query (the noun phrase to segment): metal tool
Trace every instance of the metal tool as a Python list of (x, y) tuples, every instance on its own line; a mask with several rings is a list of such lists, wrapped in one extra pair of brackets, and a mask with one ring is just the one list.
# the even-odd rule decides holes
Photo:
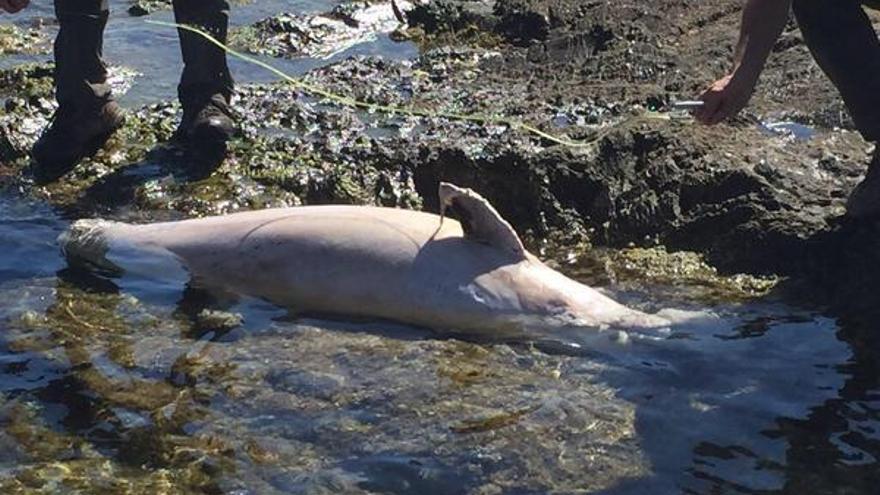
[(681, 101), (676, 101), (671, 104), (671, 108), (674, 110), (685, 111), (691, 111), (696, 110), (704, 106), (704, 102), (699, 100), (683, 100)]

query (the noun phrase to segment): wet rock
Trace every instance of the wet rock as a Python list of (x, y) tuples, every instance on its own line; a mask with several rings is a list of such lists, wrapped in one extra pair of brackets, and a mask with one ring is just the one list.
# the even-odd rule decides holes
[[(57, 106), (54, 100), (54, 85), (53, 80), (54, 66), (50, 64), (26, 64), (0, 71), (0, 98), (5, 99), (0, 113), (0, 161), (8, 163), (16, 161), (22, 166), (26, 157), (34, 143), (45, 128)], [(114, 66), (109, 68), (108, 80), (116, 94), (124, 94), (130, 87), (137, 72), (123, 67)]]
[(0, 97), (5, 99), (3, 108), (0, 112), (0, 161), (7, 163), (24, 158), (46, 124), (55, 104), (51, 99), (53, 88), (52, 78), (54, 70), (52, 65), (25, 65), (0, 72)]
[(494, 0), (457, 1), (453, 0), (438, 0), (436, 1), (418, 3), (406, 16), (408, 23), (412, 26), (421, 28), (428, 34), (450, 31), (459, 31), (472, 27), (485, 30), (492, 30), (498, 21), (494, 12)]
[(46, 30), (40, 24), (24, 29), (18, 26), (11, 24), (0, 24), (0, 55), (24, 54), (29, 55), (45, 54), (50, 52), (51, 46)]
[(312, 372), (301, 370), (278, 370), (270, 373), (266, 378), (269, 385), (275, 389), (292, 393), (301, 396), (312, 397), (325, 400), (331, 400), (341, 392), (345, 384), (345, 377), (325, 372)]
[(840, 317), (845, 329), (841, 336), (852, 344), (857, 359), (863, 362), (873, 374), (880, 366), (880, 335), (876, 330), (876, 323), (880, 317), (880, 311), (874, 291), (880, 275), (880, 222), (876, 219), (858, 221), (843, 219), (831, 228), (816, 235), (809, 239), (805, 248), (791, 260), (793, 278), (783, 287), (787, 294), (804, 303), (828, 308)]
[[(330, 12), (318, 14), (285, 13), (264, 19), (250, 26), (233, 30), (231, 37), (231, 45), (243, 48), (252, 53), (282, 57), (305, 57), (326, 58), (359, 44), (373, 40), (378, 36), (392, 32), (401, 25), (390, 2), (348, 2), (339, 5)], [(412, 7), (409, 2), (401, 1), (396, 4), (405, 11)]]
[[(172, 6), (172, 0), (131, 0), (132, 4), (127, 11), (132, 16), (137, 17), (146, 16), (160, 11), (171, 10)], [(233, 0), (229, 2), (233, 7), (251, 2), (254, 0)]]
[(419, 4), (406, 15), (409, 24), (422, 30), (431, 37), (448, 33), (458, 33), (463, 35), (458, 41), (474, 41), (481, 38), (474, 34), (478, 31), (493, 32), (506, 42), (518, 46), (540, 45), (549, 38), (559, 38), (554, 42), (558, 45), (560, 39), (581, 38), (581, 33), (595, 30), (596, 26), (590, 19), (589, 13), (596, 5), (591, 3), (556, 0), (480, 0), (472, 1), (450, 0), (440, 0)]
[(11, 112), (15, 108), (9, 108), (9, 98), (33, 99), (51, 96), (53, 84), (52, 79), (54, 72), (54, 66), (47, 64), (27, 64), (0, 71), (0, 97), (7, 98), (7, 111)]
[(202, 311), (196, 316), (195, 327), (194, 331), (203, 333), (208, 331), (227, 332), (241, 326), (244, 321), (244, 317), (240, 314), (223, 311), (206, 309)]
[(584, 247), (559, 252), (551, 248), (541, 254), (547, 258), (560, 262), (560, 269), (591, 286), (602, 286), (635, 287), (650, 285), (654, 293), (669, 301), (679, 301), (683, 304), (723, 304), (731, 302), (747, 301), (766, 296), (779, 286), (781, 278), (773, 276), (757, 276), (743, 273), (731, 275), (720, 274), (718, 269), (707, 262), (704, 256), (688, 251), (669, 252), (666, 248), (658, 246), (649, 248), (636, 247), (619, 249)]
[(397, 455), (393, 453), (382, 453), (365, 458), (358, 458), (342, 463), (342, 467), (347, 471), (355, 473), (363, 480), (358, 483), (359, 488), (371, 493), (401, 493), (428, 492), (440, 495), (461, 493), (463, 487), (472, 486), (476, 481), (473, 474), (430, 458)]
[(149, 15), (158, 11), (169, 10), (172, 8), (172, 0), (133, 0), (131, 5), (128, 10), (129, 15), (137, 17)]
[(503, 0), (495, 2), (494, 13), (499, 18), (499, 23), (496, 29), (502, 33), (506, 38), (517, 44), (527, 44), (533, 40), (542, 40), (546, 38), (551, 28), (549, 12), (549, 7), (545, 1), (537, 0)]

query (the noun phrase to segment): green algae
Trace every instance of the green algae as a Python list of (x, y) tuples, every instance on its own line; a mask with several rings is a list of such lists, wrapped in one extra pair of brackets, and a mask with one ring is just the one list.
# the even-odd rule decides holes
[(23, 29), (15, 25), (9, 24), (0, 24), (0, 55), (11, 55), (15, 54), (36, 55), (45, 54), (50, 52), (50, 45), (45, 30), (38, 28), (33, 28)]
[(479, 418), (473, 419), (467, 419), (450, 427), (453, 432), (461, 434), (488, 432), (516, 424), (525, 416), (537, 410), (540, 406), (534, 406), (511, 411), (503, 411)]
[[(445, 466), (462, 466), (460, 492), (479, 493), (492, 487), (530, 486), (538, 490), (572, 487), (578, 470), (597, 473), (590, 486), (606, 486), (614, 480), (640, 472), (636, 445), (623, 448), (631, 460), (623, 470), (576, 460), (600, 447), (621, 449), (633, 435), (632, 417), (623, 401), (611, 406), (614, 394), (592, 382), (599, 365), (570, 375), (565, 370), (573, 361), (533, 351), (452, 340), (402, 340), (377, 334), (331, 330), (292, 323), (275, 323), (223, 345), (187, 339), (189, 321), (168, 317), (168, 311), (127, 296), (60, 283), (43, 309), (22, 313), (6, 336), (18, 352), (29, 352), (68, 366), (66, 403), (75, 408), (59, 423), (37, 407), (28, 393), (0, 412), (0, 433), (14, 438), (25, 458), (0, 485), (10, 493), (52, 492), (60, 487), (91, 493), (185, 493), (224, 492), (243, 485), (265, 492), (288, 491), (276, 481), (296, 473), (303, 489), (316, 490), (330, 479), (339, 492), (366, 493), (357, 480), (338, 476), (340, 467), (351, 460), (396, 452), (403, 459), (436, 459)], [(502, 458), (512, 449), (523, 453), (492, 469), (469, 464), (468, 453), (478, 446), (493, 458)], [(482, 378), (461, 385), (450, 372), (478, 369), (483, 369)], [(567, 458), (564, 468), (550, 461), (561, 455)], [(563, 447), (557, 439), (570, 438)]]
[(285, 26), (291, 22), (284, 17), (277, 17), (264, 20), (253, 25), (237, 27), (231, 30), (229, 37), (229, 46), (241, 50), (254, 54), (281, 57), (304, 56), (309, 45), (318, 41), (313, 38), (313, 34), (307, 31), (307, 22), (303, 29), (297, 29), (292, 26)]
[[(70, 370), (63, 381), (71, 406), (78, 408), (59, 424), (51, 426), (43, 418), (45, 414), (24, 398), (0, 409), (0, 427), (22, 447), (27, 460), (0, 484), (5, 493), (53, 493), (61, 487), (93, 493), (144, 493), (216, 490), (214, 479), (219, 471), (231, 469), (228, 446), (215, 435), (183, 435), (184, 426), (204, 419), (207, 412), (203, 405), (207, 397), (193, 386), (196, 382), (218, 380), (231, 370), (229, 363), (217, 363), (196, 352), (183, 354), (172, 363), (168, 380), (138, 376), (142, 365), (138, 363), (134, 345), (141, 336), (163, 334), (169, 330), (168, 321), (151, 314), (136, 299), (102, 292), (85, 291), (61, 282), (56, 288), (54, 299), (42, 314), (25, 311), (9, 330), (8, 346), (15, 351), (41, 354), (51, 361), (68, 366)], [(89, 422), (105, 425), (95, 432)]]
[[(398, 166), (380, 157), (356, 161), (350, 155), (371, 146), (370, 140), (354, 139), (342, 129), (338, 140), (346, 147), (333, 150), (319, 148), (305, 139), (292, 139), (260, 134), (263, 115), (248, 113), (243, 114), (243, 126), (251, 130), (231, 143), (229, 156), (215, 174), (202, 180), (188, 180), (189, 163), (185, 152), (169, 142), (176, 127), (180, 110), (177, 103), (161, 103), (130, 111), (125, 124), (96, 155), (84, 160), (61, 180), (35, 189), (35, 193), (62, 207), (87, 215), (106, 210), (135, 208), (149, 212), (178, 212), (190, 217), (241, 210), (312, 203), (380, 204), (388, 206), (419, 207), (421, 201), (412, 184), (401, 183)], [(53, 112), (51, 65), (33, 65), (0, 71), (0, 79), (6, 88), (15, 87), (22, 90), (1, 95), (9, 97), (5, 110), (0, 110), (0, 125), (6, 130), (0, 150), (7, 176), (20, 176), (29, 166), (28, 151)], [(267, 94), (260, 86), (244, 91), (254, 98)]]
[(5, 104), (0, 109), (0, 161), (4, 166), (3, 176), (17, 176), (28, 163), (27, 157), (31, 148), (55, 107), (52, 98), (54, 90), (53, 76), (55, 67), (50, 64), (25, 64), (0, 71), (0, 98), (5, 98)]
[(398, 41), (410, 41), (416, 44), (421, 52), (426, 52), (434, 49), (451, 46), (465, 46), (490, 50), (497, 49), (505, 44), (506, 40), (495, 32), (485, 30), (474, 24), (469, 24), (455, 29), (445, 29), (430, 33), (426, 32), (422, 27), (416, 26), (398, 30), (392, 33), (392, 37)]
[[(54, 89), (53, 83), (54, 65), (50, 64), (24, 64), (0, 71), (0, 97), (7, 98), (11, 97), (29, 104), (35, 99), (52, 97)], [(19, 108), (13, 105), (12, 108), (4, 111), (9, 113)]]
[(629, 287), (643, 290), (648, 287), (656, 290), (662, 287), (668, 289), (679, 288), (677, 295), (688, 301), (711, 305), (734, 302), (743, 302), (768, 296), (782, 280), (776, 276), (763, 276), (748, 274), (726, 274), (709, 264), (701, 254), (687, 251), (670, 252), (665, 247), (610, 249), (581, 245), (563, 249), (557, 247), (547, 250), (547, 254), (559, 268), (589, 285)]

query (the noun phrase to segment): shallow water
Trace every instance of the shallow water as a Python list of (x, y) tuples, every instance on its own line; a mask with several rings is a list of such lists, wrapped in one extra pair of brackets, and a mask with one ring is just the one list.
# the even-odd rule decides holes
[[(520, 343), (467, 342), (400, 325), (299, 320), (261, 301), (207, 301), (172, 278), (128, 276), (112, 279), (67, 270), (54, 242), (67, 223), (46, 206), (7, 192), (0, 199), (0, 394), (0, 487), (6, 493), (64, 486), (91, 492), (174, 489), (231, 493), (473, 493), (498, 490), (511, 493), (575, 492), (624, 493), (789, 493), (806, 485), (821, 493), (874, 493), (880, 452), (880, 393), (875, 376), (861, 372), (849, 346), (836, 338), (837, 321), (770, 301), (699, 308), (707, 319), (679, 327), (669, 340), (580, 348), (569, 344), (595, 340), (568, 334), (558, 342)], [(684, 303), (675, 294), (699, 288), (629, 288), (616, 294), (631, 303), (651, 307)], [(195, 314), (203, 307), (220, 308), (245, 317), (241, 326), (205, 325)], [(567, 271), (590, 281), (575, 265)]]
[[(859, 349), (838, 338), (850, 324), (774, 301), (710, 304), (702, 286), (611, 286), (610, 290), (628, 303), (647, 308), (684, 307), (706, 318), (677, 328), (671, 339), (621, 345), (573, 333), (540, 342), (469, 341), (384, 322), (338, 322), (298, 319), (262, 301), (215, 298), (186, 289), (176, 277), (103, 277), (67, 269), (54, 240), (69, 222), (50, 207), (11, 191), (1, 191), (0, 208), (0, 493), (456, 493), (875, 493), (880, 479), (880, 378)], [(127, 105), (173, 97), (178, 68), (175, 34), (147, 27), (117, 8), (106, 42), (109, 59), (131, 61), (143, 75), (125, 98)], [(235, 22), (250, 22), (280, 9), (326, 9), (324, 2), (257, 1), (234, 11)], [(405, 57), (407, 48), (382, 42), (349, 50)], [(563, 270), (589, 283), (599, 278), (588, 267), (573, 264)], [(240, 82), (266, 77), (242, 66), (235, 66)], [(292, 70), (304, 70), (316, 61), (285, 61)], [(229, 324), (232, 313), (243, 316), (243, 324)]]

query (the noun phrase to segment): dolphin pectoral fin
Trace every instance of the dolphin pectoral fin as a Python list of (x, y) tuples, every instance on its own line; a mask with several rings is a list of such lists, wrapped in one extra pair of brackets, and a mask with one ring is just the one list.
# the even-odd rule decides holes
[(521, 241), (513, 228), (497, 211), (487, 200), (471, 189), (459, 187), (442, 181), (439, 186), (439, 194), (441, 214), (441, 222), (448, 207), (452, 207), (461, 218), (459, 220), (462, 225), (466, 238), (495, 247), (522, 259), (526, 259), (526, 251)]
[(204, 304), (213, 309), (228, 309), (241, 301), (241, 295), (232, 290), (225, 287), (214, 284), (196, 275), (191, 275), (189, 280), (185, 285), (179, 305), (190, 307), (194, 307), (200, 304)]

